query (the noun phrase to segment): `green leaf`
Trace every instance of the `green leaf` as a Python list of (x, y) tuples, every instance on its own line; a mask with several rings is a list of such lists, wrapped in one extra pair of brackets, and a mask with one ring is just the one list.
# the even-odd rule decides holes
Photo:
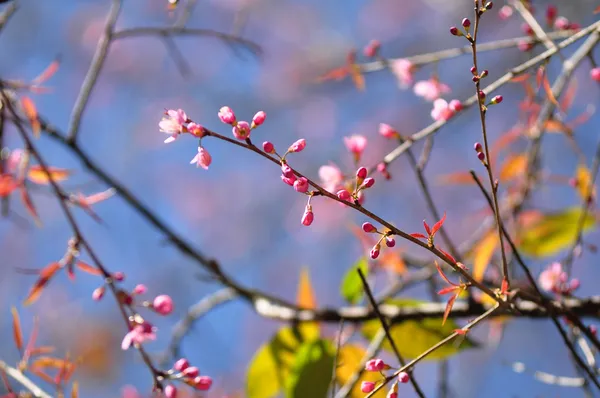
[[(392, 326), (390, 332), (402, 356), (408, 359), (413, 359), (452, 333), (456, 329), (461, 327), (452, 319), (448, 319), (443, 326), (441, 317), (439, 318), (431, 318), (420, 320), (409, 320)], [(456, 340), (441, 347), (426, 357), (425, 360), (440, 360), (451, 356), (465, 349), (474, 347), (475, 343), (466, 337), (464, 339)], [(381, 326), (379, 320), (370, 320), (363, 325), (362, 332), (367, 339), (372, 339), (378, 331)], [(411, 299), (396, 299), (387, 301), (388, 304), (413, 307), (427, 302)], [(393, 352), (389, 341), (386, 339), (382, 345), (384, 349)]]
[(310, 327), (304, 327), (307, 325), (301, 325), (295, 329), (288, 327), (280, 329), (272, 338), (268, 343), (264, 344), (258, 349), (250, 363), (247, 371), (246, 380), (246, 396), (249, 398), (270, 398), (278, 395), (285, 385), (295, 361), (297, 351), (301, 347), (304, 342), (318, 340), (318, 329)]
[(366, 258), (362, 257), (346, 272), (341, 285), (341, 294), (344, 299), (351, 304), (358, 304), (364, 293), (364, 289), (359, 275), (357, 271), (359, 268), (364, 274), (366, 278), (368, 275), (368, 263)]
[[(520, 236), (518, 247), (521, 253), (533, 257), (545, 257), (552, 256), (571, 246), (576, 238), (577, 230), (583, 210), (579, 207), (572, 207), (560, 212), (554, 213), (548, 213), (523, 230)], [(589, 231), (595, 227), (596, 223), (595, 215), (587, 212), (583, 225), (583, 232)]]
[(334, 363), (335, 349), (330, 341), (321, 339), (309, 342), (306, 342), (298, 349), (291, 373), (285, 385), (285, 394), (286, 398), (326, 397), (331, 382)]

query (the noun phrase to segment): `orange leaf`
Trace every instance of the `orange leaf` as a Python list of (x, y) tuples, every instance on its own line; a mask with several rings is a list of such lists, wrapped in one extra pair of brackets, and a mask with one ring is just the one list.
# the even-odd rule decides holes
[(35, 208), (27, 190), (24, 185), (22, 185), (21, 190), (21, 199), (25, 207), (30, 214), (34, 219), (36, 225), (41, 226), (41, 221)]
[(498, 244), (498, 236), (495, 231), (491, 231), (486, 234), (474, 249), (474, 260), (473, 278), (480, 283), (483, 279), (485, 271), (494, 252)]
[(349, 65), (349, 68), (350, 76), (354, 84), (359, 91), (364, 91), (366, 86), (364, 77), (359, 66), (355, 64), (351, 64), (353, 65)]
[(468, 172), (458, 172), (455, 173), (439, 176), (438, 179), (439, 182), (445, 184), (454, 184), (467, 185), (471, 185), (475, 183), (470, 173)]
[(15, 343), (16, 346), (19, 352), (22, 352), (23, 346), (23, 339), (19, 316), (17, 311), (15, 307), (12, 307), (11, 312), (12, 312), (13, 324), (13, 336)]
[(458, 297), (460, 292), (458, 292), (448, 300), (443, 317), (442, 326), (444, 325), (447, 319), (447, 318), (451, 311), (454, 303), (457, 298)]
[(29, 97), (23, 96), (21, 99), (21, 103), (23, 110), (31, 125), (33, 133), (35, 138), (39, 138), (41, 131), (41, 125), (38, 116), (37, 110), (33, 101)]
[(36, 369), (31, 369), (30, 372), (35, 375), (39, 377), (48, 383), (52, 385), (54, 384), (54, 380), (52, 377), (45, 373), (40, 370)]
[(87, 273), (94, 275), (102, 275), (102, 272), (97, 268), (81, 261), (77, 261), (76, 265), (79, 269)]
[(32, 80), (32, 83), (35, 85), (41, 84), (50, 78), (55, 74), (58, 69), (60, 65), (60, 58), (57, 58), (48, 65), (45, 70), (40, 73), (37, 77)]
[(0, 177), (0, 198), (3, 198), (9, 196), (18, 186), (18, 185), (12, 176), (13, 175), (7, 174), (1, 174)]
[(560, 106), (552, 91), (547, 75), (546, 73), (544, 76), (543, 82), (543, 86), (548, 98), (554, 105), (558, 107)]
[(397, 250), (388, 250), (383, 251), (383, 252), (378, 260), (377, 260), (381, 267), (381, 268), (389, 270), (399, 275), (404, 274), (407, 270), (406, 265), (402, 257), (400, 252)]
[(415, 238), (422, 239), (426, 239), (428, 238), (424, 235), (420, 233), (413, 233), (409, 235), (413, 237)]
[(31, 289), (23, 305), (29, 305), (36, 301), (39, 297), (43, 289), (54, 275), (61, 267), (61, 264), (57, 262), (53, 262), (41, 270), (39, 278)]
[(78, 398), (79, 395), (78, 390), (78, 383), (79, 382), (75, 381), (72, 383), (71, 392), (71, 398)]
[(316, 309), (316, 300), (314, 292), (311, 284), (310, 279), (309, 273), (307, 268), (302, 268), (300, 275), (300, 279), (298, 287), (297, 298), (297, 303), (299, 307), (309, 309)]
[(42, 166), (38, 165), (34, 165), (29, 168), (28, 175), (28, 179), (32, 182), (36, 184), (49, 184), (50, 180), (47, 174), (50, 174), (50, 178), (56, 182), (60, 182), (65, 180), (71, 175), (71, 171), (67, 169), (58, 168), (54, 167), (48, 167), (46, 172)]
[(514, 77), (509, 81), (511, 82), (522, 82), (528, 79), (530, 75), (528, 74), (522, 74), (522, 75)]
[(349, 70), (347, 66), (343, 66), (332, 70), (328, 72), (317, 78), (317, 82), (323, 82), (331, 80), (338, 81), (342, 80), (348, 76), (349, 74)]
[(582, 200), (586, 201), (590, 195), (595, 198), (596, 193), (596, 189), (592, 180), (591, 174), (588, 168), (584, 164), (580, 164), (577, 168), (575, 178), (577, 191)]
[(573, 133), (572, 129), (569, 127), (564, 123), (558, 120), (554, 119), (551, 119), (547, 120), (544, 126), (547, 132), (554, 133), (558, 132), (560, 133), (564, 133), (568, 135), (572, 135)]
[(74, 366), (70, 362), (64, 359), (45, 356), (41, 356), (43, 357), (39, 357), (32, 361), (31, 366), (33, 368), (47, 368), (64, 369), (62, 368), (67, 367)]
[(577, 82), (576, 80), (572, 80), (562, 97), (560, 109), (564, 112), (571, 108), (574, 99), (576, 94), (577, 86)]
[(593, 12), (593, 14), (595, 14), (600, 13), (600, 6), (599, 6), (595, 8)]
[(518, 154), (516, 155), (511, 155), (507, 158), (502, 167), (499, 175), (500, 181), (509, 181), (525, 173), (526, 168), (528, 159), (526, 154)]
[(49, 346), (40, 346), (42, 347), (37, 347), (33, 349), (32, 349), (30, 354), (31, 356), (40, 355), (49, 354), (55, 351), (55, 347)]

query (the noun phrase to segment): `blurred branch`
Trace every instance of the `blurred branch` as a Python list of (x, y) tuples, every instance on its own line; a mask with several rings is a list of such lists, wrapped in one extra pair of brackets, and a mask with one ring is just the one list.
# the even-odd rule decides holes
[[(414, 65), (423, 65), (432, 63), (447, 59), (455, 58), (467, 54), (471, 54), (471, 45), (432, 52), (428, 53), (405, 57), (381, 60), (360, 64), (361, 72), (365, 73), (381, 71), (389, 67), (390, 63), (402, 59), (409, 61)], [(499, 40), (478, 45), (478, 52), (484, 52), (515, 47), (522, 43), (540, 43), (539, 39), (529, 36)], [(560, 31), (549, 33), (548, 37), (554, 40), (562, 39), (571, 37), (575, 31), (570, 30), (568, 31)]]
[(181, 341), (199, 319), (211, 310), (220, 305), (235, 299), (238, 295), (234, 289), (230, 288), (225, 288), (203, 298), (195, 304), (189, 308), (185, 316), (174, 326), (170, 344), (168, 350), (163, 357), (161, 363), (168, 361), (170, 357), (175, 357), (179, 355)]
[(6, 24), (13, 15), (17, 9), (17, 2), (15, 1), (11, 3), (10, 3), (0, 15), (0, 32), (3, 30)]
[(22, 372), (15, 368), (8, 365), (4, 361), (0, 360), (0, 370), (6, 373), (7, 375), (20, 384), (33, 394), (37, 398), (52, 398), (52, 396), (44, 391), (39, 387), (30, 379)]
[(170, 27), (142, 27), (125, 29), (114, 33), (114, 39), (121, 39), (135, 37), (155, 35), (164, 37), (177, 36), (204, 36), (216, 38), (226, 42), (243, 45), (256, 55), (259, 55), (263, 52), (259, 45), (249, 40), (237, 36), (208, 29), (194, 28), (188, 28), (176, 26)]
[[(554, 42), (550, 38), (549, 36), (543, 29), (529, 10), (521, 1), (511, 1), (511, 4), (517, 11), (522, 17), (527, 24), (533, 31), (538, 40), (542, 42), (547, 49), (554, 49), (558, 51)], [(562, 54), (558, 53), (561, 58)]]
[(525, 365), (521, 362), (514, 362), (511, 367), (514, 372), (519, 373), (528, 373), (534, 377), (537, 380), (543, 383), (548, 384), (558, 385), (564, 387), (581, 387), (585, 384), (585, 379), (580, 377), (571, 377), (559, 376), (551, 374), (546, 372), (540, 371), (528, 371)]
[(75, 103), (71, 116), (67, 133), (67, 140), (75, 142), (78, 134), (82, 116), (88, 102), (91, 93), (106, 59), (113, 36), (113, 31), (121, 8), (122, 0), (113, 0), (107, 17), (102, 35), (99, 40), (91, 63)]
[[(547, 50), (535, 57), (517, 66), (482, 90), (488, 95), (492, 92), (510, 81), (515, 77), (523, 73), (530, 68), (544, 62), (558, 51), (572, 44), (578, 40), (594, 32), (600, 25), (600, 20), (574, 34), (557, 45), (557, 49), (553, 49)], [(433, 123), (407, 138), (405, 142), (398, 146), (384, 157), (384, 163), (389, 164), (401, 155), (416, 142), (429, 136), (437, 132), (443, 126), (448, 122), (441, 120)], [(462, 113), (471, 106), (477, 103), (478, 99), (476, 95), (474, 95), (462, 102), (464, 110), (459, 113)]]

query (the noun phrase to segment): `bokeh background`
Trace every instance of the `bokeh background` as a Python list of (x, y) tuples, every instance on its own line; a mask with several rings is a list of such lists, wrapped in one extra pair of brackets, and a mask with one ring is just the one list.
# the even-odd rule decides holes
[[(295, 168), (316, 179), (319, 167), (332, 161), (348, 172), (353, 172), (351, 156), (343, 146), (342, 137), (360, 133), (370, 138), (363, 162), (370, 166), (394, 147), (376, 133), (379, 122), (389, 123), (405, 134), (411, 134), (431, 123), (430, 104), (399, 86), (389, 70), (366, 75), (366, 91), (361, 93), (348, 81), (313, 84), (314, 78), (343, 63), (350, 48), (362, 49), (371, 39), (380, 39), (385, 57), (402, 57), (463, 45), (463, 41), (448, 34), (448, 28), (472, 13), (472, 0), (375, 0), (371, 1), (211, 0), (198, 2), (187, 26), (237, 32), (262, 47), (260, 58), (242, 48), (208, 37), (187, 37), (174, 40), (189, 66), (190, 74), (182, 75), (165, 43), (156, 37), (131, 38), (114, 42), (83, 119), (80, 136), (82, 147), (110, 174), (125, 184), (163, 220), (205, 254), (216, 259), (242, 283), (294, 301), (300, 268), (308, 266), (319, 305), (341, 306), (339, 284), (343, 274), (364, 251), (347, 226), (365, 221), (360, 215), (319, 198), (314, 201), (315, 222), (309, 229), (299, 225), (306, 199), (279, 181), (280, 169), (249, 152), (215, 140), (204, 140), (214, 160), (208, 172), (188, 164), (196, 152), (196, 141), (186, 137), (166, 146), (157, 125), (164, 108), (184, 108), (191, 118), (216, 131), (230, 133), (215, 115), (222, 105), (231, 106), (240, 119), (250, 119), (257, 110), (267, 111), (267, 123), (252, 133), (256, 143), (268, 139), (281, 149), (299, 138), (307, 138), (307, 150), (292, 158)], [(62, 274), (53, 280), (37, 304), (24, 308), (20, 305), (35, 277), (16, 272), (16, 268), (39, 268), (61, 257), (71, 232), (49, 190), (41, 188), (33, 194), (44, 224), (42, 230), (13, 216), (0, 222), (0, 358), (10, 363), (19, 359), (11, 341), (10, 306), (18, 306), (26, 331), (31, 331), (34, 315), (41, 321), (40, 341), (87, 356), (86, 364), (77, 374), (83, 397), (119, 397), (125, 384), (147, 393), (151, 378), (136, 352), (119, 350), (125, 328), (111, 297), (93, 303), (90, 295), (100, 280), (81, 273), (73, 284)], [(48, 83), (53, 92), (33, 97), (41, 114), (62, 130), (66, 130), (73, 105), (95, 49), (110, 3), (84, 0), (44, 2), (25, 0), (0, 36), (0, 77), (30, 81), (60, 54), (61, 67)], [(125, 287), (144, 282), (149, 288), (148, 298), (161, 293), (173, 296), (177, 310), (167, 318), (151, 317), (159, 329), (157, 341), (146, 345), (153, 354), (165, 350), (174, 323), (184, 315), (188, 307), (220, 287), (200, 279), (201, 269), (171, 246), (121, 199), (116, 197), (95, 206), (105, 225), (99, 225), (78, 210), (78, 220), (105, 265), (112, 270), (126, 272)], [(558, 335), (549, 321), (520, 320), (508, 323), (500, 347), (487, 346), (488, 328), (484, 325), (472, 334), (482, 347), (464, 352), (450, 360), (450, 385), (455, 397), (579, 397), (582, 392), (542, 384), (529, 376), (513, 373), (508, 364), (522, 360), (528, 367), (566, 376), (576, 375)], [(237, 301), (218, 308), (199, 321), (182, 343), (182, 353), (215, 379), (214, 397), (243, 390), (246, 366), (257, 348), (283, 325), (258, 317), (246, 303)], [(476, 213), (486, 205), (475, 187), (434, 184), (437, 175), (480, 167), (471, 147), (481, 137), (476, 116), (472, 109), (437, 133), (431, 161), (426, 171), (439, 208), (449, 214), (446, 223), (456, 244), (467, 238), (480, 222)], [(422, 218), (431, 219), (406, 158), (390, 164), (391, 182), (380, 180), (368, 194), (367, 207), (409, 232), (422, 230)], [(125, 1), (116, 28), (172, 25), (179, 15), (167, 12), (165, 0)], [(82, 165), (57, 143), (43, 137), (39, 144), (48, 163), (76, 171), (64, 185), (68, 190), (91, 193), (107, 189), (82, 169)], [(468, 56), (421, 68), (416, 79), (428, 79), (434, 71), (453, 89), (449, 98), (465, 99), (472, 94)], [(515, 123), (523, 90), (517, 83), (501, 88), (505, 103), (489, 113), (490, 134), (495, 139)], [(571, 177), (578, 161), (559, 134), (544, 139), (544, 165), (550, 173)], [(544, 186), (534, 197), (530, 207), (554, 211), (580, 202), (574, 190), (561, 184)], [(521, 36), (521, 20), (517, 14), (504, 22), (497, 15), (501, 0), (485, 18), (481, 41)], [(495, 78), (528, 57), (516, 48), (482, 54), (480, 64)], [(575, 74), (579, 87), (572, 111), (574, 116), (598, 101), (599, 89), (588, 79), (590, 63), (585, 61)], [(560, 14), (585, 26), (595, 20), (594, 1), (556, 0)], [(583, 281), (580, 295), (597, 294), (597, 257), (586, 252), (576, 263), (574, 274)], [(590, 160), (598, 139), (599, 116), (593, 116), (575, 135)], [(436, 393), (437, 364), (425, 362), (415, 372), (428, 397)], [(9, 128), (4, 144), (10, 148), (22, 147), (16, 132)], [(403, 297), (428, 298), (427, 290), (418, 286), (403, 293)], [(536, 274), (552, 259), (529, 262)], [(25, 218), (27, 213), (16, 200), (11, 209)], [(426, 253), (399, 242), (406, 251), (426, 257)], [(534, 0), (540, 19), (547, 2)], [(560, 65), (552, 62), (549, 75), (555, 78)], [(598, 233), (592, 232), (586, 241), (598, 243)], [(414, 394), (408, 386), (402, 386), (402, 397)], [(333, 336), (336, 324), (325, 331)]]

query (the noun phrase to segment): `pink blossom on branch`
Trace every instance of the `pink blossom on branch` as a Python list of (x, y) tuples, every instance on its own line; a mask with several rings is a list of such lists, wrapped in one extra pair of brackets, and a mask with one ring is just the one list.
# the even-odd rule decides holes
[(304, 139), (300, 139), (295, 142), (288, 148), (288, 152), (293, 153), (297, 152), (301, 152), (306, 146), (306, 140)]
[(356, 134), (348, 137), (344, 137), (344, 142), (347, 148), (354, 156), (355, 161), (359, 160), (367, 144), (367, 140), (364, 136)]
[(156, 339), (156, 333), (155, 335), (156, 327), (145, 321), (141, 324), (136, 324), (125, 336), (122, 342), (121, 347), (124, 351), (131, 347), (131, 345), (138, 345), (142, 344), (147, 341)]
[(331, 164), (329, 165), (324, 165), (320, 167), (318, 172), (323, 188), (329, 192), (334, 193), (343, 188), (342, 186), (344, 179), (344, 177), (341, 171), (335, 164)]
[(408, 88), (412, 84), (414, 80), (413, 74), (416, 68), (414, 64), (408, 60), (404, 59), (398, 59), (389, 61), (390, 68), (392, 72), (398, 80), (399, 86), (402, 89)]
[(450, 93), (450, 88), (446, 84), (442, 83), (436, 78), (432, 78), (425, 81), (420, 81), (415, 84), (414, 89), (414, 93), (418, 96), (422, 97), (426, 100), (431, 102), (439, 98), (444, 94)]
[(226, 106), (223, 107), (219, 109), (218, 116), (219, 118), (223, 123), (233, 125), (236, 123), (236, 118), (234, 113), (232, 109)]
[(239, 121), (232, 129), (233, 134), (237, 139), (242, 140), (248, 139), (250, 137), (251, 127), (249, 123), (245, 121)]
[(158, 313), (162, 315), (166, 315), (170, 314), (173, 310), (173, 301), (171, 297), (167, 295), (158, 295), (154, 300), (152, 304), (153, 309)]
[(201, 167), (206, 170), (208, 169), (212, 161), (212, 158), (208, 151), (203, 147), (198, 147), (198, 152), (190, 162), (190, 164), (194, 164), (195, 163), (197, 167)]
[(182, 109), (174, 110), (170, 109), (165, 112), (166, 117), (163, 118), (159, 123), (159, 130), (171, 136), (163, 142), (168, 143), (173, 142), (178, 136), (180, 134), (186, 131), (185, 123), (187, 123), (188, 119), (186, 113)]
[[(441, 99), (436, 99), (433, 103), (433, 108), (431, 112), (431, 117), (436, 121), (446, 121), (450, 119), (455, 113), (446, 100), (439, 98)], [(458, 107), (453, 106), (455, 110)]]

